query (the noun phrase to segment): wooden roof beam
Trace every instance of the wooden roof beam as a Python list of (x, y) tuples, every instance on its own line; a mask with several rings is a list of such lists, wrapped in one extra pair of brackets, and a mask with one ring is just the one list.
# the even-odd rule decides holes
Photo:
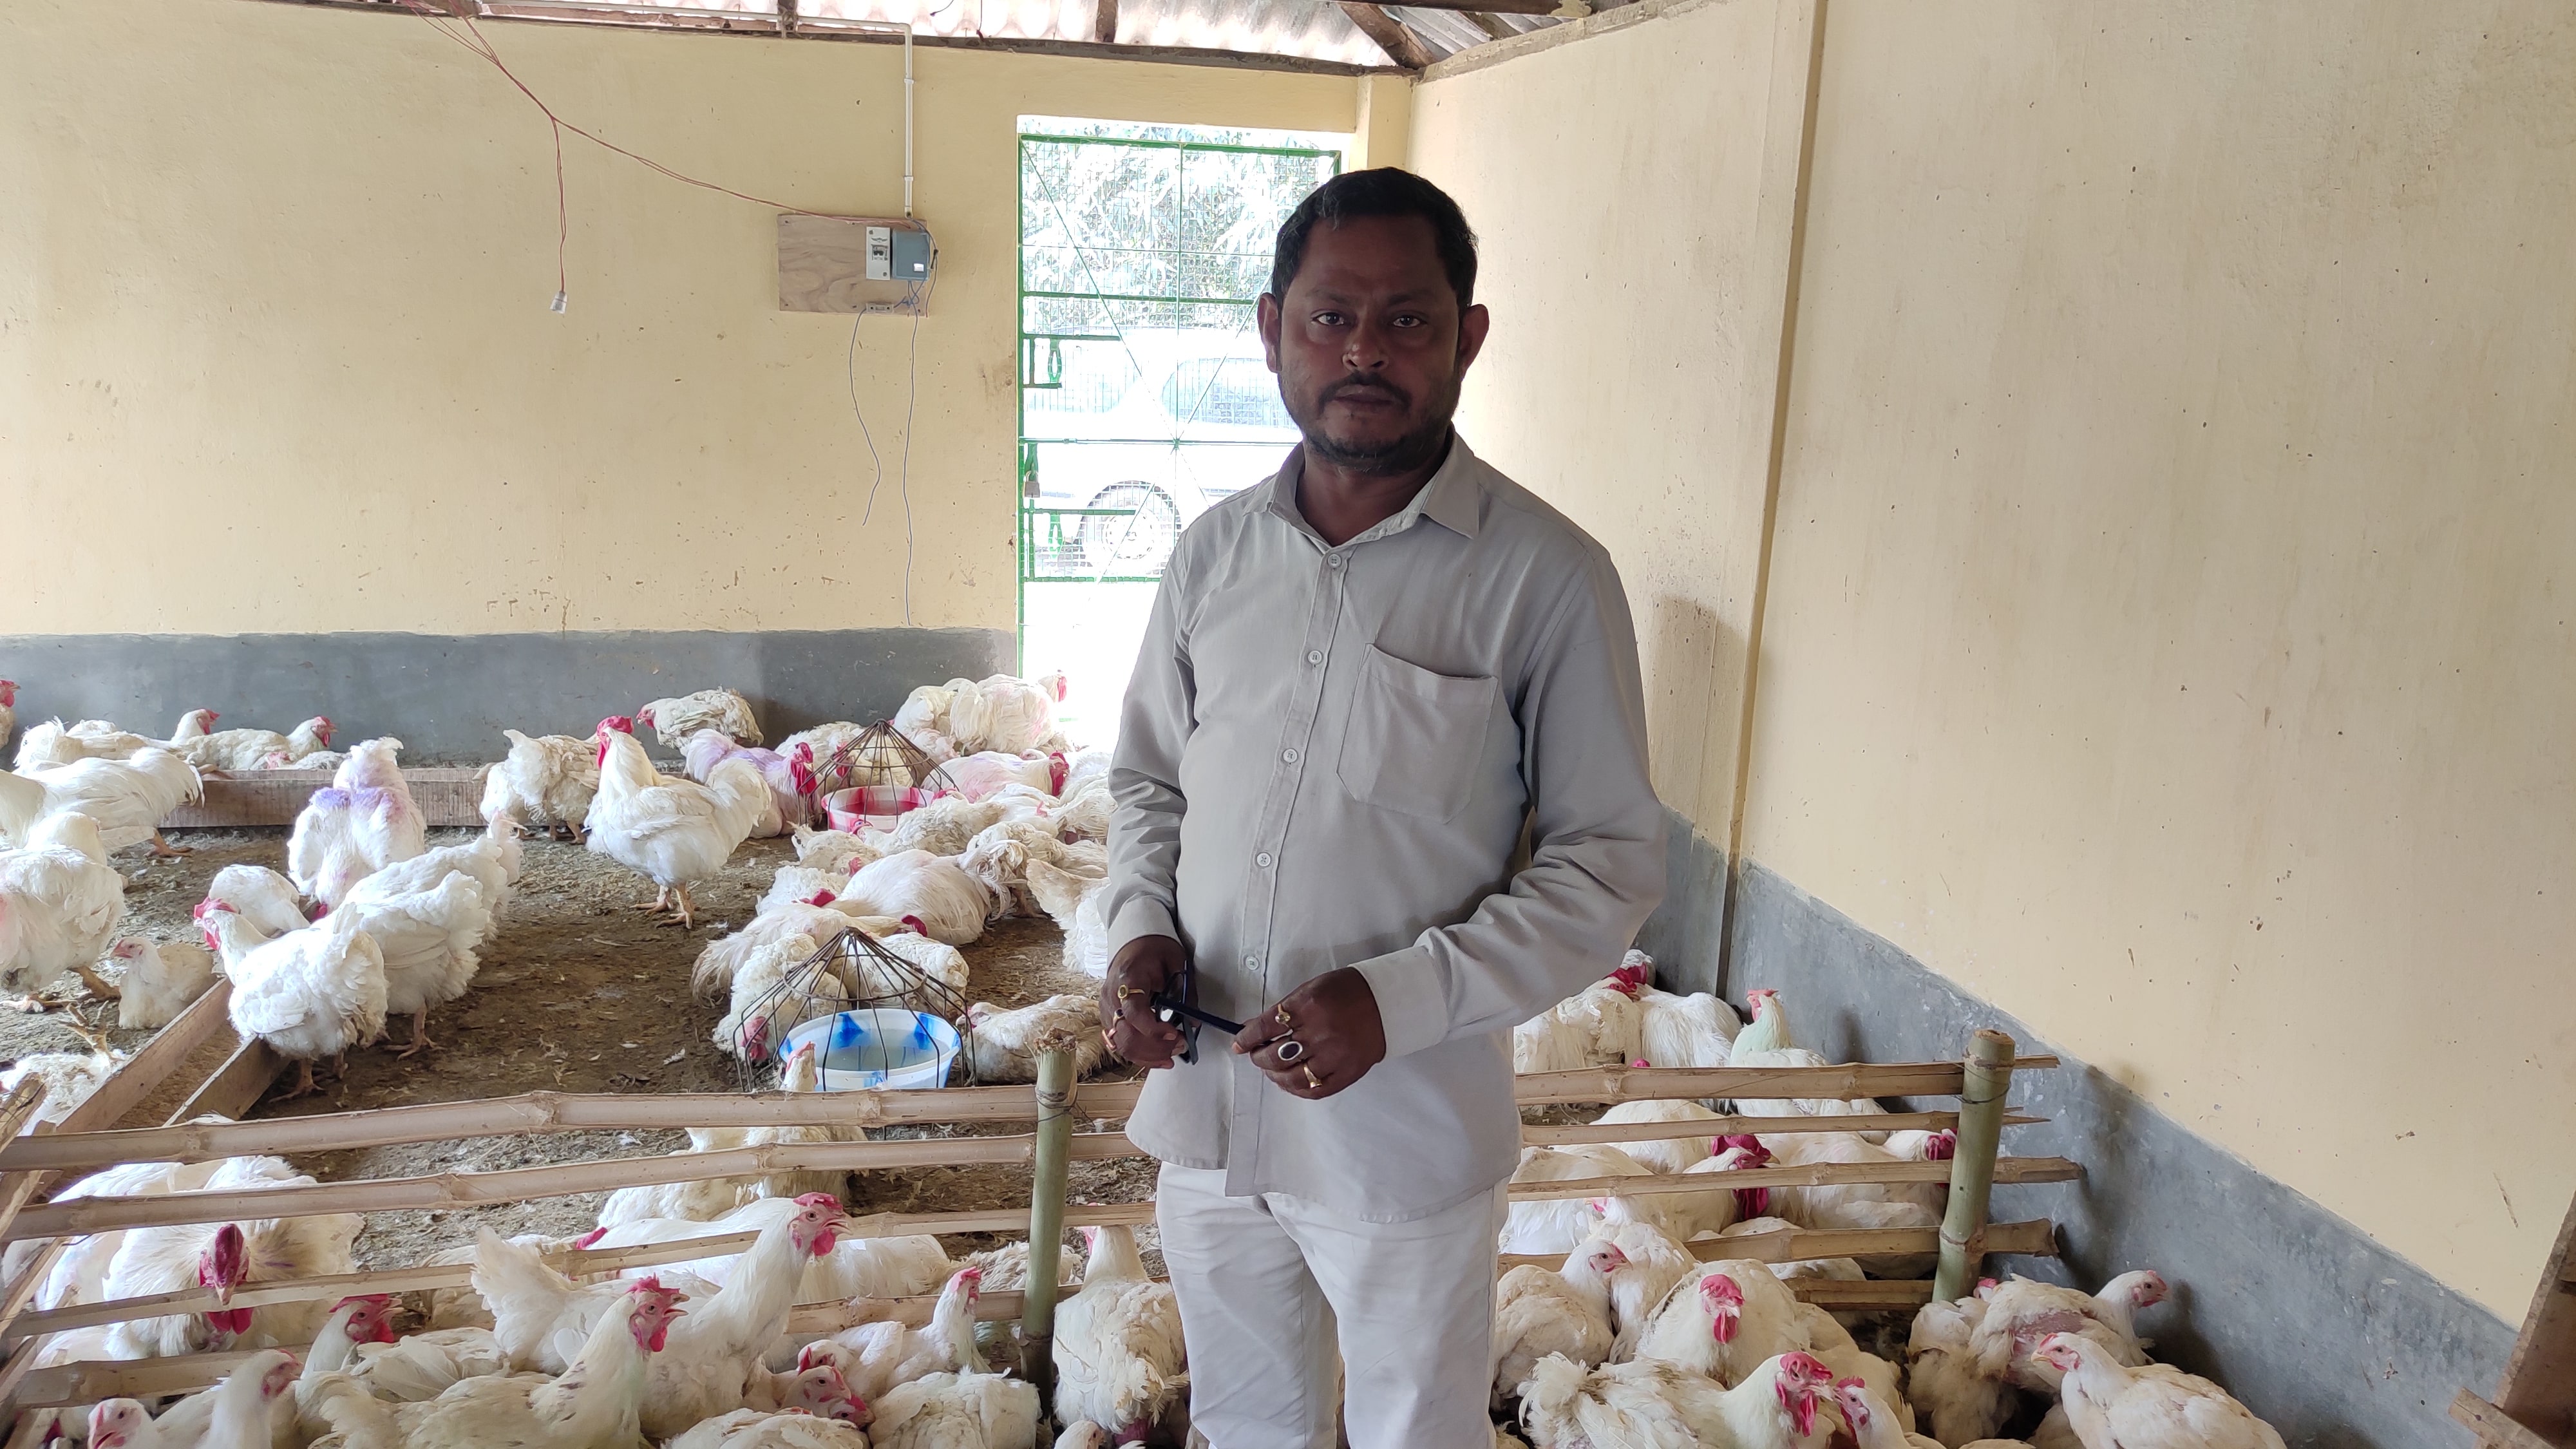
[(1432, 63), (1433, 57), (1418, 37), (1379, 5), (1358, 0), (1340, 0), (1340, 9), (1396, 64), (1409, 70), (1420, 71)]

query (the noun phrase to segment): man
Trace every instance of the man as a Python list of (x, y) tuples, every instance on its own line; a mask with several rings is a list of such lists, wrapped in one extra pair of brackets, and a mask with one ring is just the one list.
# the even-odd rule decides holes
[[(1495, 1239), (1518, 1146), (1508, 1029), (1610, 970), (1661, 893), (1664, 825), (1649, 783), (1636, 646), (1620, 583), (1606, 553), (1571, 523), (1474, 457), (1449, 424), (1490, 319), (1473, 301), (1474, 239), (1454, 201), (1424, 180), (1391, 168), (1343, 175), (1312, 194), (1282, 227), (1258, 325), (1303, 442), (1275, 477), (1216, 506), (1181, 538), (1160, 588), (1126, 701), (1115, 764), (1104, 1032), (1122, 1056), (1153, 1069), (1128, 1135), (1162, 1162), (1157, 1215), (1189, 1347), (1194, 1427), (1217, 1449), (1332, 1449), (1339, 1406), (1355, 1449), (1485, 1449)], [(1237, 1038), (1205, 1030), (1194, 1063), (1175, 1064), (1184, 1040), (1151, 1006), (1160, 992), (1246, 1024)]]

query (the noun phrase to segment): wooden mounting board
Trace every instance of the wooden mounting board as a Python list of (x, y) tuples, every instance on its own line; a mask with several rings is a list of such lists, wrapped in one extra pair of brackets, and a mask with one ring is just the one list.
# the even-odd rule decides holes
[(925, 315), (928, 283), (868, 280), (865, 273), (867, 256), (866, 231), (871, 225), (927, 233), (927, 228), (915, 218), (830, 217), (785, 213), (778, 216), (778, 281), (780, 310), (848, 314), (871, 310), (911, 310), (903, 305), (917, 290), (922, 293), (917, 305)]

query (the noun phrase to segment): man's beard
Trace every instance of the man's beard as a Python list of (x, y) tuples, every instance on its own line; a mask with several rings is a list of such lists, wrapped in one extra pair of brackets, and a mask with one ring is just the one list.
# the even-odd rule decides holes
[(1416, 416), (1411, 426), (1394, 438), (1360, 444), (1340, 442), (1326, 435), (1321, 422), (1326, 406), (1335, 394), (1347, 388), (1364, 387), (1392, 395), (1410, 414), (1414, 400), (1409, 394), (1382, 380), (1354, 373), (1317, 391), (1312, 409), (1289, 409), (1312, 456), (1331, 465), (1362, 474), (1391, 475), (1412, 470), (1436, 458), (1446, 444), (1459, 395), (1455, 379)]

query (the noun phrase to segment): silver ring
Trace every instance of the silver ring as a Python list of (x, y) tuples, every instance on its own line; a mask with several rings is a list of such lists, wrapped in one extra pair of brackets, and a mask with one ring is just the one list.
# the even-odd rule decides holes
[(1304, 1059), (1307, 1054), (1306, 1045), (1293, 1037), (1282, 1039), (1274, 1045), (1278, 1060), (1283, 1064), (1292, 1064)]

